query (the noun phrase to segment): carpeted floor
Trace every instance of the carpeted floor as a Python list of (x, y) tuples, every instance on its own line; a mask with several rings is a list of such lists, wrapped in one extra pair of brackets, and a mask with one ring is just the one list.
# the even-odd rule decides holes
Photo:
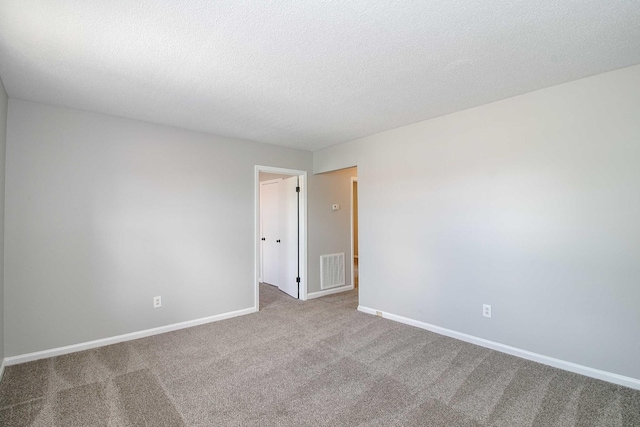
[(10, 426), (292, 426), (640, 426), (640, 392), (565, 372), (356, 311), (357, 297), (355, 291), (304, 302), (294, 300), (269, 285), (261, 285), (261, 311), (259, 313), (74, 354), (8, 367), (0, 387), (0, 426)]

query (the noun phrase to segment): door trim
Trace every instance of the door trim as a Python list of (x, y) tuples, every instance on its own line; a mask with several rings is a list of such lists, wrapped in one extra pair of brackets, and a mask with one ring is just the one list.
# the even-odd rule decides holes
[(299, 231), (299, 243), (300, 251), (299, 256), (300, 280), (300, 300), (307, 300), (307, 270), (308, 272), (307, 260), (307, 171), (259, 165), (254, 165), (254, 285), (255, 289), (254, 298), (254, 306), (257, 312), (259, 309), (259, 284), (260, 262), (260, 202), (259, 204), (260, 188), (259, 173), (262, 172), (295, 176), (299, 177), (300, 195), (299, 216), (300, 220)]
[[(355, 257), (354, 238), (354, 194), (353, 190), (354, 184), (358, 182), (358, 177), (351, 177), (350, 194), (350, 231), (351, 253), (350, 261), (351, 279), (351, 284), (355, 289), (355, 276), (354, 261)], [(359, 261), (358, 262), (358, 269), (360, 268)], [(359, 188), (358, 186), (358, 197), (359, 195)], [(357, 287), (360, 288), (360, 282)]]

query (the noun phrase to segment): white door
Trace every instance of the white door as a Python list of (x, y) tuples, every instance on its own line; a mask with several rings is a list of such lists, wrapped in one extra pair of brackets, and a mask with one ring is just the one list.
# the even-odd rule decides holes
[(277, 242), (279, 239), (279, 222), (278, 218), (279, 214), (279, 181), (264, 182), (260, 184), (260, 202), (261, 224), (261, 268), (262, 266), (261, 276), (262, 282), (277, 286), (279, 282), (279, 267), (280, 263), (279, 256), (280, 246)]
[(298, 182), (298, 177), (294, 176), (283, 180), (279, 183), (278, 198), (279, 196), (278, 222), (279, 234), (278, 240), (279, 250), (279, 273), (280, 279), (278, 285), (279, 289), (295, 298), (299, 298), (297, 277), (299, 276), (298, 265), (299, 254), (298, 217), (298, 201), (299, 193), (297, 192)]

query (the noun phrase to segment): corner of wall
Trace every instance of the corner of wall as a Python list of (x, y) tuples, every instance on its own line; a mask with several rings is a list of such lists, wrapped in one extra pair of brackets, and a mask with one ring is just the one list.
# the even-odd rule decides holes
[(5, 354), (4, 349), (4, 205), (5, 183), (5, 157), (6, 147), (7, 125), (8, 103), (8, 98), (1, 77), (0, 80), (0, 380), (4, 370), (4, 358)]

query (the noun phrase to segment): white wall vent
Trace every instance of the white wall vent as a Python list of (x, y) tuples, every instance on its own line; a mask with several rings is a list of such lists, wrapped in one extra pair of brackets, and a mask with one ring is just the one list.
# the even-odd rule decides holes
[(345, 285), (345, 253), (338, 253), (334, 254), (329, 254), (320, 256), (321, 278), (321, 289), (327, 289)]

